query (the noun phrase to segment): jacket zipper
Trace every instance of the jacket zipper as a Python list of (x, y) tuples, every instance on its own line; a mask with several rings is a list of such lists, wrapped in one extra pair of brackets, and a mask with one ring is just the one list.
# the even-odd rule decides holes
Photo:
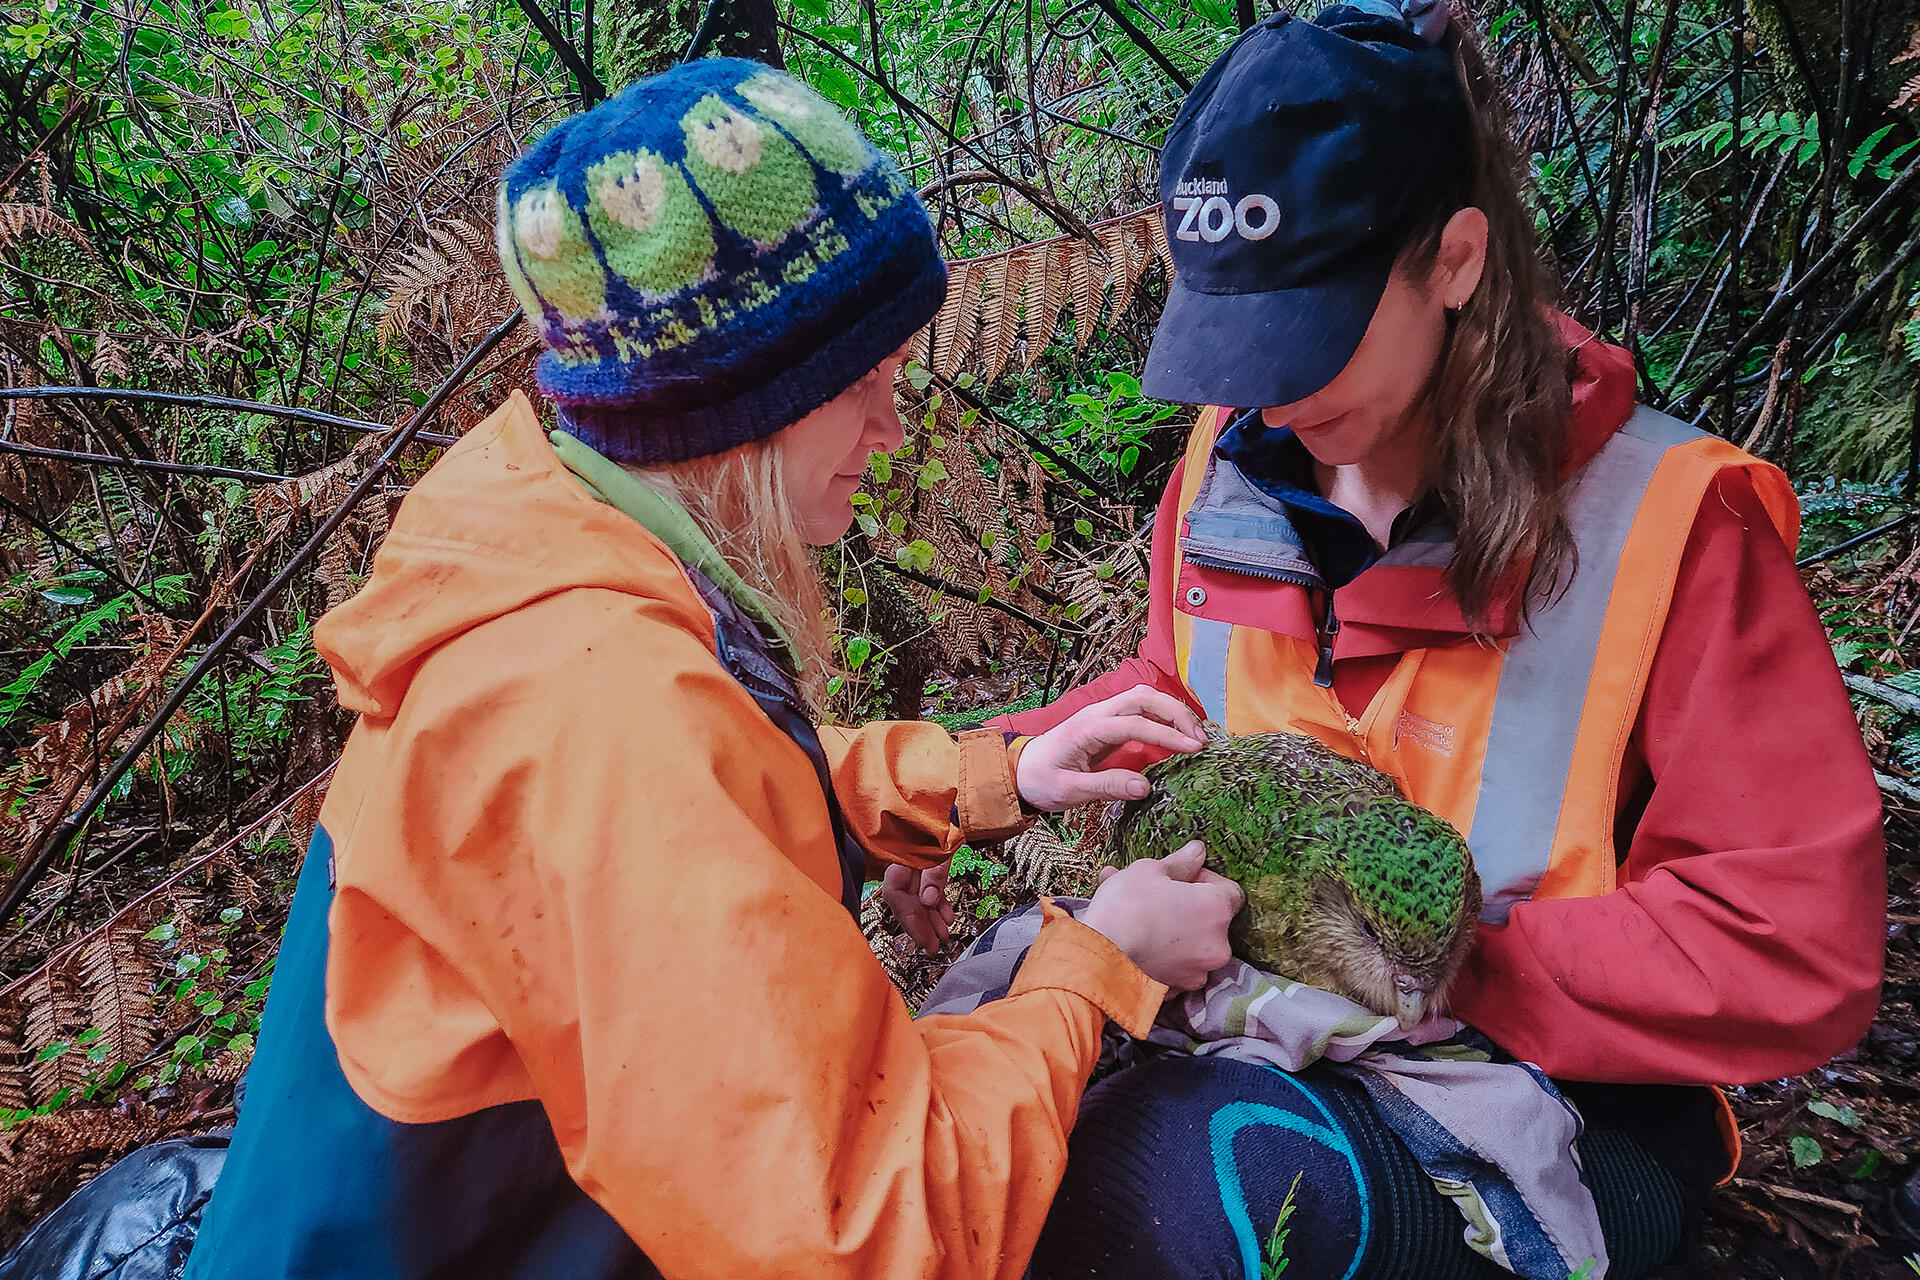
[(1181, 558), (1184, 562), (1215, 570), (1286, 583), (1310, 589), (1322, 587), (1322, 580), (1316, 575), (1290, 570), (1251, 565), (1242, 561), (1231, 561), (1201, 553), (1183, 550)]
[(1335, 643), (1341, 624), (1335, 611), (1334, 592), (1328, 591), (1324, 622), (1318, 630), (1319, 648), (1313, 683), (1323, 689), (1331, 689), (1333, 682), (1333, 660)]

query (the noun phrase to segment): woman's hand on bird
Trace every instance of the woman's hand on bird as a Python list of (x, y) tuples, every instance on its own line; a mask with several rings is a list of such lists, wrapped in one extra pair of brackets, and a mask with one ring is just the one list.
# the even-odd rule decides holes
[(898, 864), (889, 865), (883, 872), (881, 894), (884, 903), (923, 952), (934, 953), (942, 950), (950, 935), (954, 909), (946, 895), (950, 863), (942, 862), (931, 867), (916, 869)]
[(1102, 868), (1102, 884), (1077, 919), (1107, 937), (1150, 977), (1174, 991), (1196, 990), (1232, 956), (1226, 930), (1245, 899), (1236, 883), (1204, 868), (1205, 846), (1193, 840), (1163, 859), (1139, 859), (1122, 869)]
[(1082, 708), (1062, 722), (1027, 743), (1018, 760), (1016, 783), (1020, 798), (1031, 808), (1056, 812), (1087, 802), (1137, 799), (1145, 796), (1150, 786), (1143, 774), (1133, 770), (1106, 767), (1118, 749), (1137, 743), (1175, 753), (1190, 753), (1204, 746), (1207, 738), (1197, 715), (1180, 700), (1143, 683), (1107, 699)]

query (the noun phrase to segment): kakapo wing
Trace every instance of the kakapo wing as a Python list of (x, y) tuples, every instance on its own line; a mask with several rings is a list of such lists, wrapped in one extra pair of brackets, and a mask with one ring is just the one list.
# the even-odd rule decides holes
[(1302, 815), (1352, 798), (1397, 796), (1392, 781), (1362, 762), (1352, 761), (1313, 739), (1286, 733), (1253, 734), (1230, 739), (1217, 733), (1201, 752), (1170, 757), (1145, 771), (1153, 787), (1148, 796), (1123, 806), (1110, 834), (1106, 860), (1120, 866), (1142, 857), (1160, 857), (1195, 838), (1207, 842), (1211, 867), (1238, 880), (1258, 867), (1267, 867), (1283, 847), (1299, 842), (1298, 820)]
[(1153, 787), (1147, 798), (1125, 804), (1111, 830), (1105, 860), (1120, 866), (1142, 857), (1162, 857), (1193, 838), (1207, 842), (1209, 868), (1242, 884), (1249, 904), (1234, 928), (1235, 952), (1264, 968), (1275, 968), (1293, 959), (1286, 954), (1296, 918), (1312, 884), (1329, 873), (1332, 848), (1317, 835), (1319, 815), (1344, 808), (1353, 799), (1398, 797), (1393, 781), (1365, 763), (1351, 760), (1312, 738), (1283, 732), (1227, 738), (1218, 732), (1201, 752), (1168, 758), (1146, 770)]

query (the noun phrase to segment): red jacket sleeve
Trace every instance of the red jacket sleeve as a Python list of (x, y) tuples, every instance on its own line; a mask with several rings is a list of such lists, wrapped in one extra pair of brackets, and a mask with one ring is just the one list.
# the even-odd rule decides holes
[(1884, 846), (1878, 790), (1823, 628), (1748, 479), (1732, 475), (1708, 493), (1693, 527), (1629, 754), (1626, 795), (1639, 757), (1644, 807), (1627, 848), (1618, 891), (1602, 897), (1520, 903), (1505, 927), (1485, 926), (1452, 995), (1453, 1010), (1520, 1057), (1568, 1079), (1686, 1083), (1744, 1083), (1805, 1071), (1856, 1043), (1875, 1014), (1884, 953)]
[[(1172, 603), (1172, 576), (1178, 529), (1178, 501), (1185, 461), (1177, 465), (1167, 484), (1155, 518), (1151, 553), (1147, 628), (1137, 656), (1122, 663), (1119, 668), (1068, 691), (1049, 705), (990, 720), (986, 726), (1023, 735), (1037, 735), (1050, 729), (1083, 707), (1144, 683), (1199, 708), (1180, 680), (1173, 644)], [(1165, 756), (1166, 752), (1136, 743), (1113, 753), (1107, 767), (1139, 769)]]

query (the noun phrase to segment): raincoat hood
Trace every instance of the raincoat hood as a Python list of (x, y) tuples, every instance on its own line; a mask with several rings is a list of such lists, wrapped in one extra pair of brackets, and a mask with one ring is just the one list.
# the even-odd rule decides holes
[(341, 706), (378, 720), (394, 716), (420, 661), (430, 652), (475, 627), (558, 592), (582, 587), (602, 588), (661, 602), (688, 631), (710, 636), (712, 619), (668, 549), (634, 519), (593, 497), (558, 458), (525, 394), (516, 390), (501, 407), (449, 450), (406, 496), (363, 590), (320, 620), (315, 629), (315, 646), (334, 672)]

